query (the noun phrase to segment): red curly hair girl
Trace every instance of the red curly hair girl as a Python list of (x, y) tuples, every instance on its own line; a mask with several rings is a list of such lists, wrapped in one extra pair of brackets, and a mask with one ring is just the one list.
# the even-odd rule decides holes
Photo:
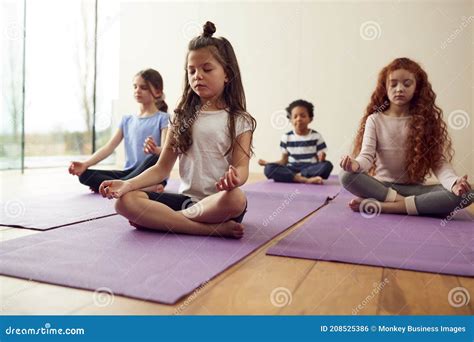
[[(441, 110), (435, 103), (436, 96), (432, 89), (425, 71), (415, 62), (407, 58), (397, 58), (380, 72), (376, 89), (362, 119), (355, 141), (353, 153), (357, 157), (343, 156), (340, 163), (342, 170), (340, 180), (343, 187), (355, 196), (348, 204), (353, 211), (365, 211), (368, 202), (374, 205), (378, 212), (396, 214), (435, 216), (450, 216), (455, 212), (470, 205), (474, 199), (474, 193), (466, 175), (459, 177), (450, 163), (454, 153)], [(425, 179), (432, 172), (441, 184), (424, 184)]]
[(395, 70), (404, 69), (410, 72), (415, 76), (416, 84), (415, 94), (410, 102), (410, 112), (412, 116), (407, 139), (405, 164), (407, 168), (408, 177), (411, 183), (423, 183), (432, 169), (436, 168), (445, 160), (449, 162), (453, 159), (454, 153), (446, 125), (443, 119), (443, 110), (435, 104), (436, 96), (428, 80), (428, 76), (419, 64), (408, 58), (397, 58), (380, 71), (377, 82), (377, 86), (371, 97), (361, 121), (354, 143), (353, 156), (357, 156), (360, 152), (364, 135), (365, 123), (369, 115), (382, 112), (390, 108), (390, 102), (387, 93), (387, 78)]
[(407, 70), (414, 75), (416, 82), (416, 89), (409, 106), (409, 112), (412, 117), (409, 126), (409, 131), (407, 139), (405, 164), (408, 178), (411, 183), (423, 183), (431, 170), (436, 168), (444, 161), (451, 161), (454, 154), (452, 143), (447, 131), (447, 126), (443, 119), (443, 111), (435, 103), (436, 96), (428, 79), (427, 73), (421, 68), (419, 64), (407, 58), (397, 58), (379, 72), (376, 88), (360, 122), (352, 153), (355, 158), (361, 150), (366, 120), (371, 114), (383, 112), (390, 108), (390, 102), (387, 93), (387, 79), (392, 72), (401, 69)]

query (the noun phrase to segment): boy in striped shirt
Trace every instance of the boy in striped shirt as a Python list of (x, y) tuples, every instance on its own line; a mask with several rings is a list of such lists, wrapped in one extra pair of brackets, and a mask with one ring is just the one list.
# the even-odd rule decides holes
[(282, 155), (281, 160), (270, 163), (261, 159), (257, 162), (261, 165), (265, 167), (264, 172), (267, 178), (272, 179), (277, 182), (291, 182), (315, 184), (322, 184), (324, 179), (328, 178), (333, 168), (331, 162), (327, 161), (325, 152), (327, 148), (322, 135), (307, 126), (312, 122), (314, 115), (314, 108), (313, 104), (304, 100), (295, 100), (286, 109), (288, 118), (293, 125), (294, 129), (282, 136), (280, 144)]

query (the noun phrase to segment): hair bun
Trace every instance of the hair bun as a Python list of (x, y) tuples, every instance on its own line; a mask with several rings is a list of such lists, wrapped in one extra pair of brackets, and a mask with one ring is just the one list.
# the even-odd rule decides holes
[(212, 35), (216, 32), (216, 28), (213, 22), (208, 21), (204, 24), (203, 28), (203, 32), (202, 36), (205, 37), (212, 37)]

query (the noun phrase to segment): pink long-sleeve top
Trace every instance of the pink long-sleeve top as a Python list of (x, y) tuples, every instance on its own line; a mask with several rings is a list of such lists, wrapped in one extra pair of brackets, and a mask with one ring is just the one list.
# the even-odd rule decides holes
[[(355, 159), (360, 165), (358, 172), (368, 172), (372, 166), (376, 157), (375, 179), (382, 181), (404, 184), (410, 184), (406, 170), (405, 157), (406, 142), (408, 133), (410, 116), (398, 117), (388, 116), (380, 113), (371, 115), (367, 118), (361, 150), (359, 154)], [(444, 161), (438, 168), (431, 170), (445, 188), (450, 191), (458, 177), (450, 163)]]

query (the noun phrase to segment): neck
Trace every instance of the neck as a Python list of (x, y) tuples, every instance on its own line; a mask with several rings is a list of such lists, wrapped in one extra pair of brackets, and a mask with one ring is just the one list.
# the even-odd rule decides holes
[(390, 106), (390, 107), (386, 113), (389, 116), (400, 117), (404, 116), (408, 116), (409, 110), (409, 105), (405, 105), (401, 106), (392, 103)]
[(150, 116), (157, 112), (158, 110), (158, 109), (155, 104), (156, 103), (149, 103), (147, 104), (140, 104), (140, 116)]
[(307, 127), (305, 128), (300, 129), (302, 130), (295, 128), (294, 127), (294, 132), (299, 135), (305, 135), (309, 133), (310, 129)]
[(204, 111), (214, 111), (221, 110), (226, 108), (226, 106), (221, 99), (217, 98), (211, 99), (205, 99), (201, 98), (201, 110)]

